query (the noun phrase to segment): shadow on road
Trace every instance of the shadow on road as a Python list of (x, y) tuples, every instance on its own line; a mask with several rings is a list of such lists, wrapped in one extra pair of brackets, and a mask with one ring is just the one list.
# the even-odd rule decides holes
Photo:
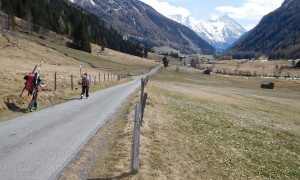
[(5, 103), (8, 109), (15, 112), (24, 112), (25, 114), (26, 110), (27, 109), (21, 108), (14, 103), (11, 103), (7, 102)]
[(71, 100), (79, 100), (81, 98), (77, 97), (72, 97), (74, 98), (60, 98), (58, 99), (68, 101)]
[(90, 180), (117, 180), (125, 178), (132, 176), (131, 172), (125, 172), (127, 173), (122, 173), (121, 175), (113, 177), (103, 178), (87, 179)]

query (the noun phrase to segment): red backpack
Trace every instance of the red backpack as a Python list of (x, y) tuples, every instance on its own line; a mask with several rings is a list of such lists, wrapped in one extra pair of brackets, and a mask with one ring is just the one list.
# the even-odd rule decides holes
[(88, 86), (88, 83), (87, 76), (84, 75), (82, 78), (82, 86)]
[(26, 90), (30, 91), (34, 91), (33, 90), (35, 86), (35, 76), (36, 78), (35, 74), (30, 74), (27, 79), (25, 83), (25, 86)]

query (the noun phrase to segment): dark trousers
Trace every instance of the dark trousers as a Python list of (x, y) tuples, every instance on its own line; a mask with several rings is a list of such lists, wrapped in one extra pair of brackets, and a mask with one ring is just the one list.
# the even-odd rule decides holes
[(85, 93), (87, 98), (88, 96), (89, 98), (89, 87), (87, 86), (82, 86), (82, 91), (81, 95), (82, 97)]
[(32, 99), (28, 106), (28, 109), (32, 109), (34, 106), (36, 109), (37, 105), (38, 91), (34, 91), (32, 95), (33, 95), (32, 98)]

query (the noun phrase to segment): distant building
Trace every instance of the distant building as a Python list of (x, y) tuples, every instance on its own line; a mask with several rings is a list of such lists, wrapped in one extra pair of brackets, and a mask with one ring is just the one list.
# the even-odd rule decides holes
[(205, 69), (204, 71), (203, 69), (203, 74), (205, 74), (210, 75), (211, 71), (209, 69)]
[(126, 41), (129, 39), (129, 35), (123, 35), (123, 40)]
[(265, 81), (261, 83), (261, 88), (268, 89), (273, 89), (274, 87), (274, 83)]
[(184, 60), (185, 59), (187, 58), (184, 56), (179, 56), (180, 61)]
[(300, 59), (296, 59), (295, 62), (295, 68), (300, 68)]

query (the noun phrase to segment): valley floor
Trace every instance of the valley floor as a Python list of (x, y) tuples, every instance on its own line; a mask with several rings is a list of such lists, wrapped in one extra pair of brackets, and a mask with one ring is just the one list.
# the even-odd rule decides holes
[[(261, 89), (260, 84), (264, 79), (251, 77), (207, 75), (202, 74), (198, 69), (172, 66), (166, 69), (162, 68), (156, 75), (152, 76), (146, 90), (148, 97), (143, 123), (141, 128), (139, 173), (134, 176), (130, 175), (130, 170), (134, 108), (139, 99), (139, 93), (129, 99), (114, 117), (103, 127), (96, 134), (57, 179), (231, 179), (299, 179), (300, 139), (300, 111), (300, 80), (291, 80), (271, 79), (276, 84), (274, 89)], [(120, 81), (104, 82), (104, 73), (126, 74), (130, 72), (141, 74), (156, 66), (161, 57), (152, 60), (148, 60), (122, 54), (109, 50), (101, 52), (99, 47), (93, 46), (93, 53), (89, 54), (76, 51), (38, 38), (22, 36), (18, 37), (4, 33), (0, 38), (0, 76), (3, 85), (0, 91), (0, 120), (5, 121), (12, 117), (23, 115), (29, 100), (28, 96), (18, 97), (24, 85), (23, 77), (37, 64), (44, 60), (42, 68), (42, 78), (49, 88), (40, 94), (40, 102), (43, 108), (50, 106), (53, 100), (58, 103), (70, 100), (80, 94), (80, 88), (77, 84), (72, 91), (70, 87), (70, 76), (79, 77), (79, 66), (83, 65), (83, 72), (87, 71), (92, 75), (93, 79), (101, 73), (101, 83), (95, 85), (93, 91), (127, 81), (127, 78)], [(53, 90), (54, 84), (53, 80), (55, 71), (59, 76), (59, 83), (57, 92)]]
[[(181, 67), (179, 69), (172, 67), (167, 69), (161, 69), (159, 73), (150, 78), (150, 82), (146, 89), (149, 98), (146, 107), (144, 119), (141, 129), (140, 152), (140, 162), (139, 173), (134, 176), (130, 174), (130, 163), (134, 108), (139, 98), (133, 96), (133, 104), (128, 104), (117, 122), (118, 131), (110, 129), (112, 136), (107, 140), (111, 150), (99, 153), (93, 157), (95, 164), (91, 169), (87, 170), (85, 176), (81, 176), (72, 170), (65, 172), (61, 178), (73, 177), (89, 179), (231, 179), (299, 179), (300, 139), (300, 123), (299, 119), (300, 99), (300, 81), (290, 81), (276, 80), (274, 90), (260, 88), (260, 79), (255, 78), (225, 77), (204, 75), (193, 69)], [(74, 161), (72, 168), (85, 160)]]

